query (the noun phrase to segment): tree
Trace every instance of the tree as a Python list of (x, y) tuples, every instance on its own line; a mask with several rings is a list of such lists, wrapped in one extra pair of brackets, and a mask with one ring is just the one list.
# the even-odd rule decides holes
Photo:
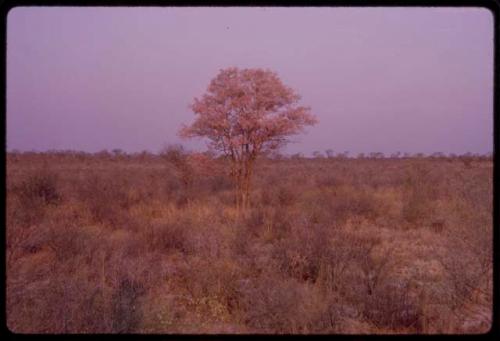
[(174, 167), (177, 176), (183, 185), (185, 190), (188, 191), (191, 189), (197, 178), (212, 176), (219, 176), (221, 173), (217, 164), (210, 153), (203, 153), (189, 152), (181, 144), (176, 144), (164, 146), (160, 152), (160, 157), (169, 163)]
[(445, 156), (443, 152), (435, 152), (430, 155), (432, 157), (430, 158), (437, 159), (444, 158)]
[(314, 151), (313, 153), (313, 157), (316, 159), (322, 158), (324, 157), (322, 153), (319, 151)]
[(179, 133), (181, 137), (188, 138), (197, 137), (208, 138), (209, 142), (208, 147), (212, 150), (228, 157), (231, 165), (230, 174), (237, 188), (237, 206), (243, 208), (248, 207), (251, 181), (255, 161), (258, 155), (278, 149), (287, 143), (289, 136), (302, 132), (305, 126), (314, 124), (318, 121), (310, 112), (310, 108), (296, 105), (301, 97), (282, 83), (277, 74), (268, 70), (256, 69), (239, 69), (235, 67), (221, 70), (217, 76), (210, 83), (206, 92), (201, 99), (195, 98), (191, 108), (197, 117), (190, 126), (183, 126)]
[(343, 159), (347, 159), (349, 154), (349, 151), (345, 151), (342, 153), (338, 153), (337, 156), (338, 158)]
[(161, 157), (173, 165), (177, 173), (178, 177), (184, 186), (185, 189), (188, 189), (192, 185), (194, 177), (193, 173), (193, 169), (187, 160), (188, 160), (188, 153), (181, 144), (177, 144), (175, 145), (168, 145), (163, 148), (160, 152)]
[(380, 159), (384, 158), (384, 154), (381, 152), (371, 152), (369, 155), (370, 158), (375, 159)]

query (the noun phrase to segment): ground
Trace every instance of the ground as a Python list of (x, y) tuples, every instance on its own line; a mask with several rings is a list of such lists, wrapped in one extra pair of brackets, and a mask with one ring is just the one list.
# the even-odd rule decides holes
[(25, 333), (131, 333), (483, 333), (490, 329), (492, 301), (492, 159), (440, 158), (373, 159), (316, 158), (312, 159), (258, 160), (251, 195), (252, 205), (247, 213), (235, 211), (233, 186), (224, 174), (224, 161), (213, 161), (216, 167), (180, 167), (167, 159), (149, 155), (88, 155), (71, 153), (9, 154), (7, 158), (7, 298), (7, 323), (11, 331)]

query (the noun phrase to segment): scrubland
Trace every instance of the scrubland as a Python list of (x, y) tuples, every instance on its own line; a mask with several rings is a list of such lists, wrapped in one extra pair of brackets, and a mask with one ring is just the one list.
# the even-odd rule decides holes
[[(251, 195), (251, 206), (246, 214), (238, 214), (234, 205), (235, 194), (230, 180), (220, 172), (202, 172), (193, 167), (179, 167), (179, 160), (145, 155), (87, 156), (64, 154), (7, 154), (6, 190), (6, 290), (7, 324), (12, 332), (24, 333), (313, 333), (483, 333), (490, 329), (492, 305), (492, 159), (434, 158), (374, 159), (340, 159), (334, 158), (258, 160)], [(225, 161), (212, 161), (219, 170)]]

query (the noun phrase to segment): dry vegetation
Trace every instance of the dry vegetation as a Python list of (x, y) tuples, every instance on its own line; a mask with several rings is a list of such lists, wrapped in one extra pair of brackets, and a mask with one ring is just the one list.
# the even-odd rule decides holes
[(218, 171), (202, 172), (207, 166), (197, 167), (197, 162), (210, 162), (202, 158), (183, 159), (185, 155), (165, 154), (163, 158), (145, 154), (137, 155), (29, 154), (9, 154), (7, 158), (7, 324), (12, 331), (23, 333), (442, 333), (485, 332), (490, 328), (492, 301), (492, 160), (467, 158), (345, 159), (326, 158), (271, 160), (258, 160), (248, 215), (240, 218), (234, 208), (234, 191), (231, 183)]

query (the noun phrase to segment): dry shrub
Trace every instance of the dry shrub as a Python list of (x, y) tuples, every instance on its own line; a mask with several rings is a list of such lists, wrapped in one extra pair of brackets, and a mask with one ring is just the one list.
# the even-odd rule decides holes
[(198, 178), (206, 177), (219, 176), (225, 175), (224, 169), (221, 163), (216, 161), (213, 157), (208, 156), (203, 153), (192, 153), (187, 156), (187, 162)]
[(159, 287), (148, 291), (144, 297), (138, 299), (141, 301), (138, 305), (142, 311), (139, 313), (142, 317), (138, 329), (143, 333), (151, 334), (182, 333), (182, 328), (181, 323), (183, 319), (188, 313), (185, 308), (179, 303), (175, 294), (172, 294), (168, 287), (163, 287)]
[(255, 333), (276, 333), (280, 334), (293, 332), (292, 327), (301, 319), (299, 307), (302, 300), (303, 300), (301, 288), (297, 282), (292, 280), (283, 281), (278, 278), (271, 275), (265, 274), (260, 277), (246, 281), (240, 282), (239, 294), (242, 302), (243, 320), (250, 330)]
[(418, 223), (423, 221), (432, 214), (432, 207), (427, 200), (426, 195), (424, 191), (417, 189), (413, 189), (410, 193), (408, 198), (404, 202), (402, 213), (405, 220), (410, 223)]
[(96, 222), (109, 224), (112, 226), (117, 227), (127, 221), (128, 218), (127, 211), (131, 204), (129, 200), (128, 184), (123, 178), (104, 175), (92, 174), (82, 183), (78, 189), (78, 195), (79, 199), (86, 204), (92, 216)]
[(254, 240), (258, 237), (263, 225), (264, 221), (264, 214), (262, 209), (252, 209), (250, 213), (246, 219), (245, 223), (240, 226), (236, 226), (235, 233), (233, 234), (233, 238), (231, 246), (231, 250), (234, 256), (238, 259), (249, 257), (251, 253), (251, 246), (252, 240)]
[(21, 226), (9, 225), (11, 226), (6, 232), (6, 249), (7, 263), (8, 265), (14, 262), (19, 258), (27, 254), (32, 254), (41, 250), (45, 245), (47, 238), (46, 230), (39, 225)]
[(345, 185), (345, 181), (338, 176), (336, 175), (328, 174), (324, 176), (316, 177), (316, 183), (319, 188), (329, 188), (327, 187), (334, 188), (339, 187)]
[(74, 259), (78, 256), (83, 256), (88, 254), (91, 258), (93, 252), (101, 245), (100, 239), (100, 235), (92, 231), (73, 224), (70, 224), (65, 226), (52, 226), (46, 229), (47, 236), (46, 241), (47, 245), (53, 250), (60, 261)]
[(203, 153), (189, 153), (180, 145), (174, 145), (164, 148), (161, 155), (166, 161), (174, 167), (177, 181), (169, 177), (167, 185), (168, 190), (175, 192), (179, 190), (177, 180), (183, 185), (184, 192), (181, 196), (176, 198), (179, 206), (184, 206), (188, 199), (192, 199), (200, 196), (200, 192), (208, 192), (215, 193), (232, 188), (233, 184), (225, 173), (222, 163)]
[(376, 217), (378, 213), (377, 209), (376, 200), (374, 196), (370, 193), (366, 191), (358, 191), (352, 192), (349, 191), (341, 193), (337, 196), (339, 197), (334, 206), (335, 212), (341, 217), (348, 216), (352, 216), (372, 218)]
[(28, 207), (41, 204), (44, 205), (55, 204), (61, 201), (61, 196), (57, 188), (57, 176), (55, 173), (45, 170), (42, 171), (42, 172), (30, 175), (27, 179), (20, 184), (17, 190), (20, 199), (23, 206)]
[(232, 182), (227, 176), (218, 174), (211, 177), (207, 179), (208, 182), (210, 187), (210, 191), (215, 194), (220, 192), (229, 190), (233, 188), (233, 184)]
[(405, 220), (410, 223), (421, 223), (425, 221), (434, 214), (432, 202), (435, 198), (435, 189), (427, 183), (428, 170), (418, 167), (417, 166), (412, 174), (411, 172), (405, 184), (405, 198), (403, 204), (402, 215)]
[(175, 198), (175, 203), (176, 207), (180, 209), (185, 208), (187, 207), (192, 197), (189, 192), (184, 191), (184, 192), (177, 193), (176, 197)]
[(473, 163), (473, 158), (471, 157), (467, 157), (463, 156), (461, 157), (460, 158), (460, 159), (465, 167), (468, 168), (470, 168), (471, 167)]
[(350, 187), (344, 187), (333, 191), (327, 190), (312, 193), (308, 196), (304, 198), (305, 202), (303, 203), (304, 211), (308, 213), (310, 221), (314, 223), (341, 225), (348, 219), (353, 217), (360, 218), (362, 217), (370, 219), (375, 219), (379, 214), (379, 205), (374, 195), (366, 190), (361, 190)]
[(165, 175), (165, 184), (164, 189), (166, 193), (167, 197), (169, 197), (174, 193), (178, 192), (181, 188), (181, 183), (178, 178), (168, 173), (168, 174)]
[(249, 234), (256, 236), (260, 232), (262, 231), (262, 228), (265, 222), (266, 215), (266, 211), (264, 207), (260, 206), (255, 208), (250, 209), (250, 210), (245, 217), (245, 224), (242, 226), (245, 226), (249, 228)]
[(296, 225), (288, 236), (284, 237), (275, 244), (273, 257), (277, 259), (279, 266), (279, 270), (286, 276), (292, 277), (299, 281), (307, 281), (316, 282), (321, 266), (331, 260), (331, 247), (329, 238), (329, 234), (326, 228), (320, 225), (302, 226)]
[(461, 187), (457, 194), (459, 196), (465, 199), (468, 205), (479, 211), (483, 211), (485, 210), (490, 214), (492, 210), (493, 185), (492, 180), (492, 169), (480, 169), (463, 177)]
[(185, 253), (191, 252), (193, 247), (190, 239), (189, 232), (184, 222), (162, 223), (158, 223), (152, 222), (146, 227), (148, 232), (144, 232), (146, 245), (150, 248), (157, 251), (163, 252), (176, 250)]
[(196, 223), (196, 230), (189, 234), (189, 242), (192, 248), (192, 252), (198, 256), (210, 259), (219, 259), (227, 257), (231, 252), (231, 244), (232, 240), (230, 230), (218, 222), (215, 221), (215, 218), (209, 218), (214, 220), (213, 225), (207, 225)]
[(278, 205), (286, 207), (291, 205), (295, 202), (297, 198), (297, 194), (291, 189), (289, 185), (287, 186), (280, 186), (277, 191), (276, 194), (276, 200)]
[(269, 241), (278, 240), (286, 236), (290, 233), (290, 229), (292, 225), (290, 222), (290, 212), (281, 206), (267, 206), (259, 205), (248, 210), (239, 224), (236, 233), (240, 235), (243, 239), (248, 238), (253, 238), (267, 240)]
[(273, 198), (270, 190), (267, 186), (263, 188), (260, 193), (259, 203), (263, 206), (267, 206), (272, 205)]
[(112, 319), (113, 323), (113, 333), (129, 333), (134, 332), (141, 319), (140, 310), (137, 305), (137, 301), (140, 296), (144, 294), (144, 289), (141, 283), (129, 279), (125, 277), (126, 278), (121, 279), (119, 286), (113, 296), (113, 315)]
[(440, 233), (445, 229), (446, 225), (446, 221), (442, 219), (437, 219), (439, 220), (434, 220), (431, 224), (431, 228), (434, 232), (439, 233)]
[(212, 260), (208, 263), (206, 260), (194, 263), (189, 273), (190, 278), (189, 282), (192, 283), (188, 287), (193, 298), (198, 301), (198, 308), (207, 314), (210, 319), (214, 321), (228, 321), (231, 315), (238, 315), (241, 310), (241, 296), (238, 291), (238, 280), (242, 275), (242, 271), (237, 264), (229, 259)]
[(178, 177), (185, 188), (189, 188), (193, 184), (194, 178), (194, 170), (192, 166), (188, 161), (188, 154), (182, 145), (171, 145), (166, 147), (162, 150), (161, 154), (162, 158), (174, 166)]
[(379, 327), (387, 327), (393, 330), (398, 330), (411, 327), (415, 331), (420, 331), (421, 327), (421, 313), (419, 309), (419, 305), (417, 301), (409, 295), (409, 282), (392, 282), (376, 288), (371, 295), (366, 296), (365, 307), (362, 314), (372, 323)]
[[(363, 295), (368, 285), (367, 280), (362, 271), (362, 263), (366, 262), (369, 252), (368, 247), (361, 240), (351, 233), (340, 230), (336, 230), (331, 233), (329, 241), (324, 247), (322, 262), (318, 263), (319, 269), (317, 283), (330, 294), (335, 293), (341, 294), (346, 298), (353, 295)], [(327, 237), (322, 234), (323, 240)]]
[[(72, 264), (66, 264), (54, 259), (50, 264), (51, 280), (41, 279), (24, 283), (19, 290), (12, 288), (10, 292), (11, 298), (8, 307), (9, 327), (14, 331), (24, 333), (78, 333), (109, 332), (113, 331), (107, 325), (107, 319), (111, 316), (108, 307), (110, 303), (98, 285), (91, 280), (92, 269), (81, 260)], [(25, 277), (18, 280), (29, 280)]]
[(281, 180), (277, 180), (277, 182), (271, 185), (265, 185), (259, 192), (257, 197), (258, 205), (266, 207), (271, 206), (275, 207), (277, 206), (288, 207), (293, 205), (297, 200), (299, 196), (297, 192), (291, 187), (295, 186), (288, 182)]
[(9, 206), (14, 213), (11, 217), (15, 220), (12, 222), (19, 222), (26, 225), (36, 223), (44, 217), (47, 207), (59, 204), (62, 200), (62, 196), (58, 188), (58, 177), (56, 173), (46, 169), (43, 169), (35, 173), (29, 173), (26, 178), (12, 188), (12, 194), (16, 194), (17, 200), (17, 204), (14, 200), (9, 200)]
[(456, 250), (460, 250), (460, 253), (455, 255), (452, 254), (448, 257), (442, 260), (447, 275), (448, 287), (450, 298), (448, 305), (454, 309), (462, 306), (470, 301), (472, 294), (477, 287), (478, 289), (478, 283), (485, 282), (482, 278), (483, 273), (478, 258), (474, 255), (472, 250), (468, 250), (461, 241), (452, 241)]
[(279, 206), (274, 208), (271, 212), (272, 212), (271, 217), (271, 222), (270, 222), (274, 240), (279, 240), (286, 237), (286, 236), (290, 235), (292, 226), (292, 215), (283, 207)]

